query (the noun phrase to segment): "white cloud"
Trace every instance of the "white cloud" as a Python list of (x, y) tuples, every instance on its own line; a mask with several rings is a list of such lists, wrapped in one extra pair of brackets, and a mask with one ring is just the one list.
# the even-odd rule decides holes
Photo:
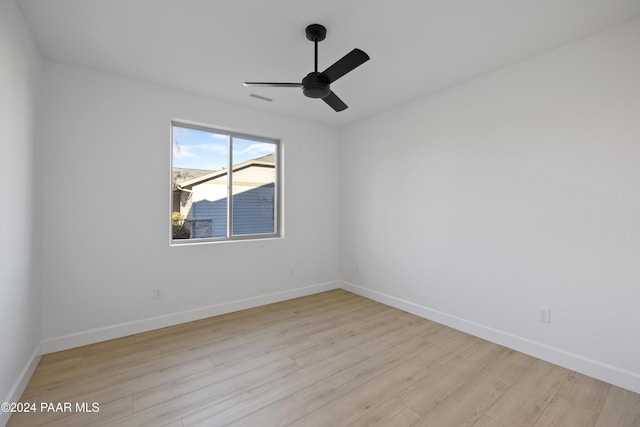
[(255, 143), (257, 144), (252, 144), (241, 150), (234, 150), (234, 157), (239, 155), (244, 156), (248, 156), (258, 157), (266, 155), (275, 153), (275, 145), (271, 144), (259, 143)]
[(201, 143), (197, 144), (194, 144), (189, 146), (196, 150), (196, 149), (205, 151), (210, 152), (221, 153), (225, 153), (227, 150), (227, 146), (226, 144), (222, 145), (218, 143)]
[(196, 158), (201, 157), (191, 151), (191, 146), (185, 146), (177, 144), (175, 144), (174, 147), (174, 157), (183, 159)]

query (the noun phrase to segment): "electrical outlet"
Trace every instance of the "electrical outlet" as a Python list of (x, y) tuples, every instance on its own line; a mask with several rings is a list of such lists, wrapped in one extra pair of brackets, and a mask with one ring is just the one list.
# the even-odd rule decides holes
[(551, 322), (551, 310), (548, 308), (539, 308), (538, 311), (538, 321), (542, 323), (550, 324)]
[(153, 299), (161, 299), (162, 297), (162, 289), (160, 288), (155, 288), (153, 291)]

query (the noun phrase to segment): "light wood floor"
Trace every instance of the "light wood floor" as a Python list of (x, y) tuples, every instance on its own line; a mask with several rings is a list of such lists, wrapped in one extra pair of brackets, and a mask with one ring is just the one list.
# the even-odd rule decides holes
[[(38, 403), (38, 413), (13, 415), (8, 426), (184, 426), (360, 426), (505, 427), (524, 426), (601, 427), (640, 426), (640, 395), (633, 393), (341, 290), (337, 290), (43, 356), (20, 401)], [(71, 403), (73, 412), (40, 412), (40, 402)], [(75, 413), (76, 402), (99, 403), (98, 413)]]

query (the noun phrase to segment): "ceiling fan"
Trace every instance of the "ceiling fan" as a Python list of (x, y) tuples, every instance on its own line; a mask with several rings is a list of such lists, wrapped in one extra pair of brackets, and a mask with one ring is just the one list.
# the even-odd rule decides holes
[(322, 72), (318, 72), (318, 42), (323, 41), (326, 37), (326, 28), (319, 24), (311, 24), (306, 29), (306, 38), (314, 43), (315, 49), (315, 67), (314, 71), (308, 74), (303, 78), (301, 83), (279, 83), (257, 82), (244, 82), (245, 87), (298, 87), (302, 89), (304, 95), (311, 98), (320, 98), (337, 112), (341, 111), (349, 107), (330, 89), (330, 84), (359, 66), (371, 58), (363, 51), (359, 49), (354, 49)]

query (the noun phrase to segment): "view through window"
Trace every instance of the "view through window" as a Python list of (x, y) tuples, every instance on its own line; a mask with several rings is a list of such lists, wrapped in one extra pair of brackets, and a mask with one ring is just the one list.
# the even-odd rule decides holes
[(252, 238), (274, 237), (279, 235), (279, 203), (280, 199), (278, 182), (280, 141), (179, 123), (172, 123), (172, 190), (171, 235), (172, 242), (243, 239)]

